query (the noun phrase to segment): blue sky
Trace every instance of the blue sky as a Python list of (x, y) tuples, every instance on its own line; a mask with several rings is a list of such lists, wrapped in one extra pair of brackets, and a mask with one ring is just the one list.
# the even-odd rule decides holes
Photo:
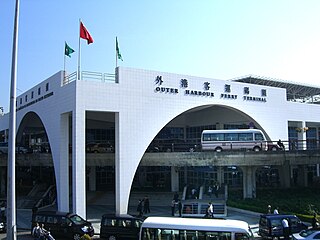
[[(125, 0), (20, 0), (19, 42), (18, 57), (17, 96), (57, 72), (63, 69), (65, 40), (76, 52), (66, 59), (66, 71), (71, 72), (77, 71), (77, 62), (80, 18), (94, 39), (94, 44), (87, 45), (85, 40), (81, 40), (81, 70), (113, 73), (115, 66), (115, 39), (117, 35), (121, 53), (124, 61), (117, 65), (122, 66), (177, 73), (221, 79), (229, 79), (251, 74), (320, 86), (320, 0), (214, 0)], [(14, 11), (14, 0), (0, 0), (0, 27), (1, 31), (0, 58), (0, 105), (8, 113), (11, 72), (11, 63)]]

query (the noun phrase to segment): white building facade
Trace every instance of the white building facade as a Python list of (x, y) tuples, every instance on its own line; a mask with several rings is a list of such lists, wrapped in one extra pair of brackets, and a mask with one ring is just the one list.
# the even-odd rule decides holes
[[(93, 113), (112, 113), (115, 129), (115, 178), (116, 213), (127, 213), (130, 191), (137, 168), (148, 146), (164, 126), (177, 117), (187, 112), (195, 112), (214, 106), (236, 112), (240, 118), (244, 119), (256, 128), (261, 129), (269, 140), (288, 140), (288, 126), (303, 129), (312, 126), (319, 128), (320, 124), (320, 105), (287, 101), (286, 89), (269, 86), (214, 79), (204, 78), (170, 73), (119, 67), (116, 71), (115, 81), (91, 81), (83, 80), (65, 81), (64, 72), (59, 72), (17, 97), (17, 130), (21, 127), (26, 116), (31, 113), (37, 115), (41, 121), (47, 134), (53, 158), (57, 190), (57, 203), (59, 211), (69, 211), (69, 195), (72, 190), (73, 211), (81, 216), (86, 217), (86, 175), (85, 171), (86, 161), (86, 115)], [(205, 115), (197, 116), (197, 112), (188, 119), (188, 124), (214, 124), (218, 128), (225, 119), (232, 117), (215, 112)], [(69, 188), (69, 151), (70, 141), (72, 146), (72, 189)], [(8, 129), (8, 115), (0, 116), (0, 131)], [(298, 134), (301, 140), (306, 140), (306, 132), (301, 130)]]

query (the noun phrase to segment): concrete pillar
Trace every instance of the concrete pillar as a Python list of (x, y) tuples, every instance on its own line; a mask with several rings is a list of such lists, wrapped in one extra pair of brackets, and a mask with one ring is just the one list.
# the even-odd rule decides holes
[(65, 113), (60, 116), (60, 136), (59, 140), (60, 144), (59, 161), (55, 161), (55, 171), (57, 187), (57, 203), (59, 211), (69, 212), (69, 196), (69, 190), (70, 192), (69, 185), (69, 113)]
[(73, 213), (75, 213), (86, 219), (86, 176), (85, 172), (86, 168), (85, 155), (85, 111), (77, 109), (72, 113), (72, 173), (72, 180), (73, 178), (72, 187)]
[(246, 167), (241, 167), (243, 171), (243, 198), (255, 198), (256, 196), (256, 182), (255, 173), (256, 167), (250, 166), (244, 166)]
[(300, 186), (307, 187), (308, 185), (308, 174), (307, 170), (308, 170), (306, 165), (299, 165), (297, 171), (298, 171), (297, 182), (298, 186)]
[(178, 192), (179, 190), (179, 171), (178, 167), (172, 166), (171, 167), (171, 191), (174, 192)]
[(96, 168), (97, 167), (94, 166), (90, 167), (89, 178), (89, 190), (92, 191), (96, 191)]
[(187, 185), (188, 183), (188, 167), (186, 166), (183, 167), (184, 175), (184, 185)]
[(220, 186), (224, 181), (223, 167), (219, 166), (216, 167), (217, 171), (217, 179), (216, 179), (218, 182)]
[(289, 163), (290, 162), (286, 160), (283, 166), (279, 167), (279, 174), (280, 186), (284, 188), (290, 188), (290, 184), (291, 176), (292, 175), (294, 174), (291, 174), (291, 168)]
[[(126, 214), (127, 212), (129, 200), (129, 194), (130, 188), (125, 186), (129, 183), (125, 182), (126, 177), (129, 177), (129, 172), (125, 170), (125, 158), (129, 156), (123, 156), (121, 149), (120, 149), (123, 143), (122, 144), (122, 139), (120, 139), (122, 128), (123, 127), (121, 123), (120, 115), (119, 113), (115, 113), (115, 177), (116, 185), (115, 192), (116, 214)], [(127, 176), (124, 175), (126, 174)]]

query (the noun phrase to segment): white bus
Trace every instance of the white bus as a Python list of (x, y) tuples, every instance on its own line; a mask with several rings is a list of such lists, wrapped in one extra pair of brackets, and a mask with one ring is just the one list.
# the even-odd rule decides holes
[(201, 142), (202, 150), (213, 150), (219, 152), (226, 150), (246, 149), (250, 149), (256, 151), (267, 150), (267, 142), (265, 137), (262, 131), (257, 129), (227, 129), (223, 130), (203, 130), (201, 137)]
[(160, 217), (149, 217), (141, 224), (139, 240), (214, 240), (253, 240), (253, 234), (250, 227), (246, 222), (238, 220), (211, 219), (191, 218)]

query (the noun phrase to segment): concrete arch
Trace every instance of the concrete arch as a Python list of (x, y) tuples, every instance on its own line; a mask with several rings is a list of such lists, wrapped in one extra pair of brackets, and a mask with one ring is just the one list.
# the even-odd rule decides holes
[[(51, 142), (49, 137), (47, 131), (49, 128), (46, 128), (43, 121), (39, 115), (35, 112), (33, 111), (29, 111), (31, 112), (26, 112), (19, 120), (19, 122), (16, 135), (16, 140), (18, 144), (19, 145), (24, 137), (25, 133), (25, 129), (28, 127), (35, 128), (43, 128), (44, 132), (45, 135), (48, 140), (48, 144), (50, 148), (50, 142)], [(56, 175), (55, 163), (53, 160), (53, 166), (55, 174), (56, 177)], [(39, 149), (32, 149), (35, 150), (41, 150)]]
[[(38, 122), (41, 123), (47, 135), (48, 141), (50, 144), (50, 148), (52, 156), (53, 161), (54, 173), (56, 182), (57, 196), (58, 209), (61, 211), (69, 211), (69, 199), (64, 198), (64, 196), (69, 195), (69, 188), (68, 165), (69, 159), (61, 157), (60, 134), (68, 131), (67, 127), (61, 131), (61, 126), (64, 118), (68, 119), (69, 114), (68, 113), (60, 115), (55, 113), (54, 111), (44, 111), (40, 109), (36, 108), (31, 111), (24, 111), (26, 110), (19, 111), (20, 115), (17, 115), (17, 125), (19, 130), (17, 131), (18, 135), (22, 127), (23, 129), (24, 119), (28, 118), (32, 119), (32, 117), (39, 120)], [(65, 146), (64, 156), (68, 156), (67, 146)]]
[[(140, 136), (141, 141), (139, 141), (139, 145), (136, 146), (135, 152), (139, 154), (136, 155), (136, 161), (134, 161), (134, 157), (130, 156), (133, 161), (134, 162), (130, 162), (131, 168), (132, 167), (130, 172), (128, 167), (126, 170), (127, 174), (126, 179), (127, 185), (126, 183), (127, 189), (126, 198), (123, 199), (126, 206), (121, 207), (116, 205), (116, 211), (119, 213), (126, 213), (130, 194), (132, 188), (133, 180), (139, 166), (141, 160), (145, 151), (151, 142), (154, 138), (161, 130), (165, 126), (166, 126), (180, 116), (187, 113), (192, 113), (203, 110), (208, 109), (214, 106), (218, 106), (224, 108), (229, 109), (239, 114), (245, 118), (249, 121), (254, 123), (254, 125), (262, 130), (266, 133), (262, 126), (263, 124), (258, 121), (260, 120), (255, 120), (253, 116), (246, 112), (244, 108), (237, 108), (237, 106), (222, 104), (196, 104), (192, 104), (181, 108), (174, 108), (173, 111), (168, 111), (160, 117), (161, 121), (157, 123), (159, 124), (150, 125), (150, 128), (141, 137), (141, 133), (143, 132), (144, 126), (141, 126), (141, 128), (137, 127), (136, 130), (138, 129), (141, 130), (137, 132), (137, 136)], [(116, 154), (116, 175), (120, 176), (119, 175), (121, 171), (121, 166), (120, 159), (118, 159)], [(120, 193), (123, 188), (120, 187), (121, 183), (118, 185), (122, 180), (116, 179), (116, 191), (121, 188)], [(116, 192), (116, 203), (117, 201), (117, 197), (119, 197)], [(120, 148), (116, 146), (116, 150)], [(150, 116), (154, 116), (151, 113)], [(120, 118), (118, 116), (116, 119)], [(144, 121), (148, 121), (147, 119)], [(124, 195), (121, 196), (124, 197)]]

